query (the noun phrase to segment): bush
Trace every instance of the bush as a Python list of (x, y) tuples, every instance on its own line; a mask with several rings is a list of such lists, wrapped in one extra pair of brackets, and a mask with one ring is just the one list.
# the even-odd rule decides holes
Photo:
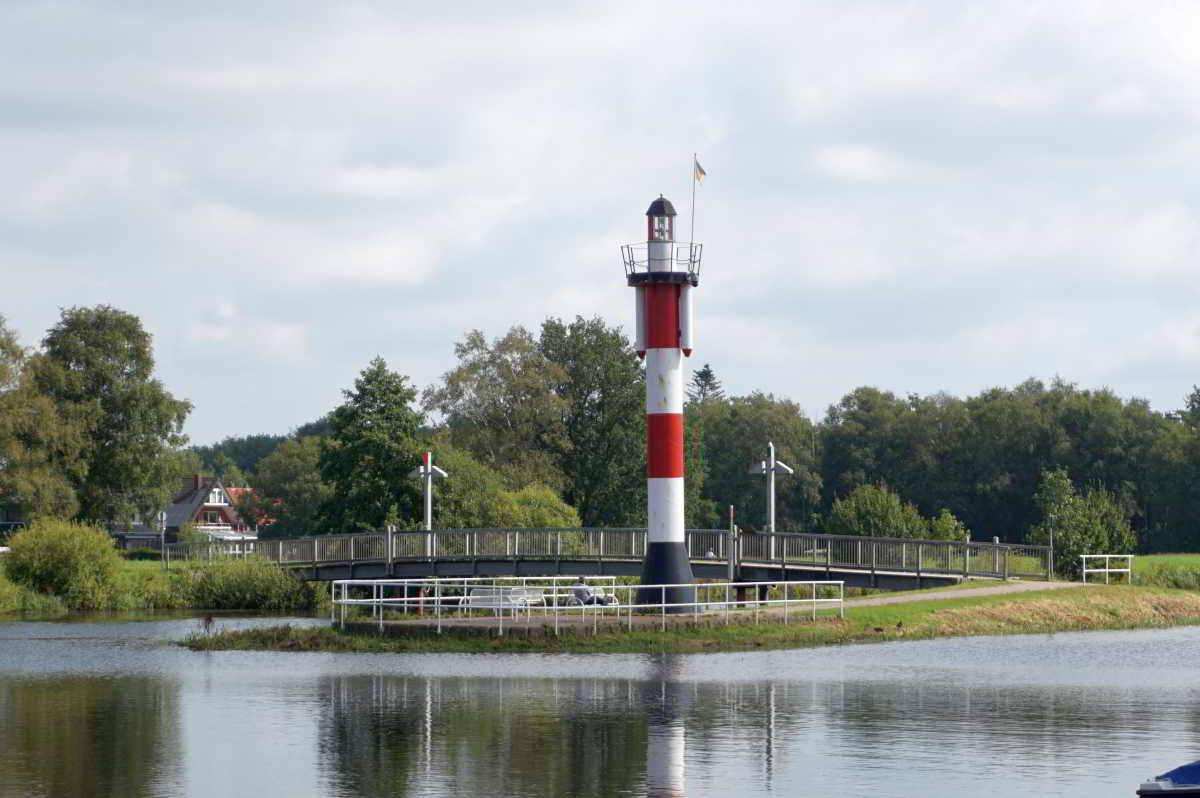
[(515, 514), (508, 525), (525, 528), (568, 528), (581, 526), (581, 522), (577, 511), (561, 499), (555, 491), (543, 484), (534, 484), (508, 494), (511, 498)]
[(961, 541), (970, 539), (970, 532), (963, 523), (947, 510), (943, 508), (937, 516), (929, 519), (929, 537), (934, 540)]
[(162, 557), (161, 551), (147, 547), (139, 547), (138, 548), (119, 552), (124, 559), (134, 561), (160, 561)]
[(929, 533), (929, 526), (913, 504), (904, 501), (896, 494), (883, 485), (864, 484), (855, 488), (848, 497), (834, 501), (827, 525), (829, 533), (837, 535), (849, 535), (898, 538), (925, 538)]
[(31, 590), (59, 598), (72, 610), (107, 609), (117, 605), (120, 579), (120, 558), (113, 539), (105, 530), (56, 519), (39, 520), (14, 534), (9, 541), (10, 551), (5, 565), (10, 580)]
[(1096, 485), (1088, 486), (1082, 493), (1077, 490), (1064, 469), (1044, 471), (1034, 500), (1042, 516), (1042, 521), (1029, 531), (1029, 542), (1047, 546), (1053, 529), (1055, 570), (1059, 575), (1074, 579), (1081, 578), (1081, 554), (1118, 554), (1132, 551), (1135, 541), (1129, 520), (1130, 512), (1115, 495)]
[(0, 614), (13, 613), (34, 613), (48, 615), (61, 615), (67, 612), (67, 608), (61, 600), (54, 597), (39, 594), (28, 588), (17, 584), (8, 579), (3, 564), (5, 559), (0, 556)]
[(189, 605), (194, 608), (231, 610), (244, 609), (279, 611), (292, 610), (314, 610), (320, 605), (320, 597), (327, 588), (323, 585), (314, 586), (305, 583), (296, 576), (262, 559), (249, 558), (218, 561), (197, 567), (190, 571), (189, 593), (190, 597)]

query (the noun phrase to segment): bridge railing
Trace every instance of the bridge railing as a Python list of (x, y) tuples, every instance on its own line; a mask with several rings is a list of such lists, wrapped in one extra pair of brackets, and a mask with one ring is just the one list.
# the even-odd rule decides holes
[[(641, 559), (646, 552), (647, 534), (644, 528), (548, 528), (544, 529), (472, 529), (349, 534), (255, 541), (169, 544), (166, 561), (196, 560), (255, 555), (283, 565), (315, 565), (323, 563), (412, 561), (423, 560), (552, 558), (559, 559)], [(732, 555), (737, 563), (793, 565), (832, 568), (1005, 577), (1048, 578), (1048, 547), (959, 541), (940, 541), (827, 535), (804, 533), (740, 534), (735, 552), (727, 530), (688, 530), (686, 539), (690, 558), (727, 562)]]
[(1048, 578), (1048, 547), (960, 541), (942, 541), (794, 533), (759, 534), (747, 533), (739, 537), (741, 561), (879, 570), (1006, 577)]

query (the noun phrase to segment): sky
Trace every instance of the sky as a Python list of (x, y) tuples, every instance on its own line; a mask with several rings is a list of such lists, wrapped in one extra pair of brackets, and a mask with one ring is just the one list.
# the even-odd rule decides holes
[(680, 210), (677, 237), (687, 236), (694, 152), (708, 174), (695, 196), (695, 237), (704, 247), (692, 368), (709, 363), (730, 395), (760, 390), (797, 401), (813, 419), (858, 385), (899, 393), (971, 395), (1036, 376), (1143, 398), (1159, 411), (1177, 410), (1200, 377), (1200, 296), (1196, 276), (1200, 173), (1200, 4), (1159, 2), (637, 2), (63, 2), (5, 1), (0, 14), (0, 312), (26, 345), (35, 347), (65, 307), (109, 304), (137, 315), (154, 338), (157, 376), (172, 393), (195, 404), (184, 430), (196, 444), (252, 433), (284, 433), (331, 410), (375, 355), (423, 389), (455, 365), (454, 346), (472, 328), (496, 338), (518, 323), (536, 331), (545, 318), (599, 317), (629, 331), (634, 315), (618, 247), (645, 239), (645, 209), (661, 192)]

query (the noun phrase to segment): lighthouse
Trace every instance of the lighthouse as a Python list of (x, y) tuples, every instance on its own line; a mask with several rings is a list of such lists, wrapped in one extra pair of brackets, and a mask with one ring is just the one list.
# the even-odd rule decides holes
[[(692, 295), (698, 285), (701, 245), (693, 243), (677, 244), (674, 238), (675, 209), (670, 201), (660, 195), (647, 209), (647, 243), (622, 246), (627, 283), (635, 292), (635, 348), (646, 364), (646, 395), (648, 536), (641, 583), (649, 585), (688, 585), (664, 591), (668, 605), (694, 602), (695, 591), (686, 542), (684, 520), (684, 439), (682, 358), (691, 354), (694, 345)], [(639, 603), (657, 603), (665, 597), (662, 590), (640, 590)], [(691, 612), (693, 608), (679, 607), (677, 612)]]

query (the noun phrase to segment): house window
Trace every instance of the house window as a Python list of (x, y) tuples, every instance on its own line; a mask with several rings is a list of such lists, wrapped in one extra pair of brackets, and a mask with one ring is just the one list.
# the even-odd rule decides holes
[(207, 503), (213, 505), (224, 505), (229, 504), (223, 491), (219, 489), (213, 489), (209, 495)]
[(215, 511), (205, 511), (205, 523), (210, 525), (214, 525), (219, 523), (219, 514)]

